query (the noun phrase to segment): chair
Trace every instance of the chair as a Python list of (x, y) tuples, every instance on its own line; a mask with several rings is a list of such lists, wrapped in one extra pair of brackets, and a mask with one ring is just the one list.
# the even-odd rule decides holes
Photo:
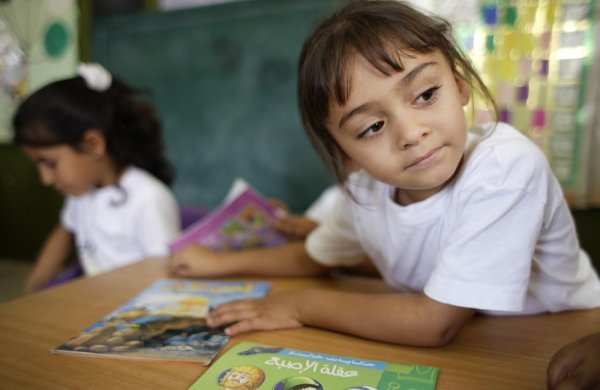
[(180, 214), (181, 226), (182, 230), (183, 230), (190, 226), (208, 214), (208, 210), (204, 208), (199, 207), (190, 205), (180, 205)]
[(41, 291), (61, 284), (81, 276), (84, 274), (79, 260), (76, 261), (63, 270), (60, 274), (40, 288), (36, 291)]

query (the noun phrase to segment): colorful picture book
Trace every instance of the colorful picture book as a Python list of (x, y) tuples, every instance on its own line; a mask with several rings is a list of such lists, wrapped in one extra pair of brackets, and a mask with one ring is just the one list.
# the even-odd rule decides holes
[(190, 244), (195, 243), (211, 247), (220, 251), (240, 250), (245, 249), (280, 245), (287, 241), (280, 233), (270, 225), (269, 220), (275, 216), (276, 209), (269, 204), (254, 190), (243, 181), (237, 179), (223, 205), (183, 231), (181, 235), (168, 245), (171, 251), (176, 251)]
[(231, 389), (236, 388), (248, 390), (260, 389), (269, 390), (328, 390), (333, 389), (342, 390), (409, 389), (420, 390), (435, 389), (439, 369), (434, 367), (354, 358), (282, 348), (249, 342), (241, 342), (230, 349), (211, 366), (189, 389), (194, 390)]
[(182, 361), (207, 365), (229, 340), (221, 328), (217, 329), (209, 328), (206, 324), (206, 315), (210, 308), (232, 300), (255, 298), (265, 296), (271, 285), (265, 282), (212, 281), (177, 279), (159, 279), (128, 302), (69, 340), (53, 349), (52, 353), (135, 359)]

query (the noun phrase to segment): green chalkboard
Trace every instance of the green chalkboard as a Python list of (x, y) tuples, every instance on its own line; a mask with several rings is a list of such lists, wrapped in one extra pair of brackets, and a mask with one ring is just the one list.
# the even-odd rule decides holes
[(306, 0), (252, 0), (166, 12), (156, 12), (103, 18), (93, 23), (93, 58), (134, 86), (149, 88), (153, 93), (152, 102), (158, 110), (164, 125), (169, 158), (175, 165), (178, 177), (174, 189), (179, 203), (213, 207), (220, 202), (235, 177), (243, 177), (265, 195), (282, 199), (296, 212), (304, 210), (332, 180), (311, 147), (301, 127), (297, 106), (295, 85), (298, 55), (303, 41), (318, 19), (340, 5), (342, 1)]

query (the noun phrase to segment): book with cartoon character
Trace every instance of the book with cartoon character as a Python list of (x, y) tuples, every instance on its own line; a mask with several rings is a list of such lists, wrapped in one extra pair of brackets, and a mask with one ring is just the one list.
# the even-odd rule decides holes
[(209, 246), (220, 251), (245, 249), (281, 245), (287, 240), (267, 222), (275, 216), (276, 208), (267, 203), (264, 198), (260, 195), (241, 179), (236, 179), (224, 201), (223, 205), (183, 231), (179, 237), (169, 244), (170, 251), (175, 251), (194, 243)]
[(128, 302), (64, 343), (53, 349), (52, 353), (136, 359), (165, 360), (185, 361), (207, 365), (229, 340), (221, 328), (213, 329), (206, 326), (206, 315), (210, 308), (232, 300), (255, 298), (264, 296), (270, 288), (270, 282), (217, 281), (174, 279), (159, 279)]
[(191, 386), (189, 390), (225, 389), (242, 388), (247, 390), (262, 389), (285, 390), (325, 390), (329, 389), (352, 390), (411, 389), (420, 390), (435, 389), (439, 369), (434, 367), (354, 358), (277, 347), (249, 342), (240, 342), (225, 353)]

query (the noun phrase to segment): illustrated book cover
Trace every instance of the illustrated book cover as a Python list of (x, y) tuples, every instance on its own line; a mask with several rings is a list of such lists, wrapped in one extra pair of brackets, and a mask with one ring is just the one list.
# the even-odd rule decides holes
[(176, 251), (190, 244), (195, 243), (211, 247), (220, 251), (240, 250), (253, 248), (282, 245), (286, 240), (280, 233), (269, 224), (269, 219), (275, 217), (275, 208), (266, 202), (267, 201), (242, 180), (238, 178), (232, 187), (222, 206), (212, 212), (183, 231), (179, 237), (169, 244), (170, 251)]
[(244, 389), (249, 390), (262, 389), (267, 390), (328, 390), (332, 389), (343, 390), (407, 389), (420, 390), (435, 389), (439, 368), (410, 364), (353, 358), (277, 347), (249, 342), (240, 342), (226, 352), (210, 366), (190, 388), (192, 390)]
[(67, 341), (53, 349), (52, 353), (63, 354), (77, 354), (91, 356), (136, 359), (191, 362), (207, 365), (229, 340), (221, 328), (209, 328), (206, 324), (206, 315), (211, 308), (229, 301), (262, 297), (268, 292), (271, 283), (250, 281), (215, 281), (180, 279), (159, 279), (123, 305)]

